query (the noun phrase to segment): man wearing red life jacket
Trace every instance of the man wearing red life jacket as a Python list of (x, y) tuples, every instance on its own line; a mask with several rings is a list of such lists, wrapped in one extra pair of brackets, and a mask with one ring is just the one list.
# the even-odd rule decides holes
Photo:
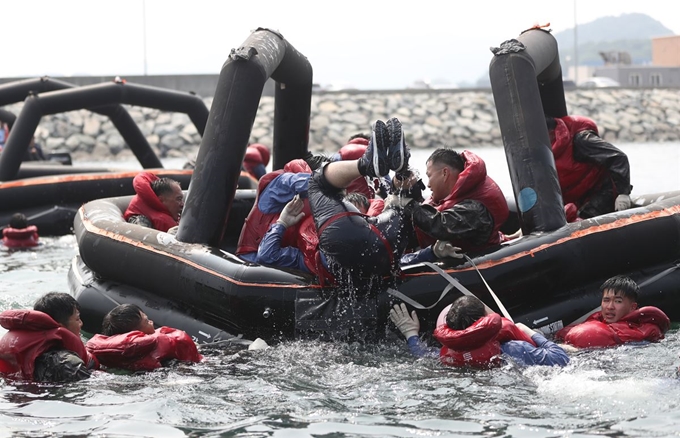
[(51, 292), (37, 300), (33, 310), (19, 309), (6, 310), (0, 314), (0, 325), (9, 331), (0, 340), (0, 373), (6, 376), (38, 381), (60, 382), (81, 380), (90, 376), (89, 370), (99, 368), (96, 358), (88, 353), (80, 337), (82, 322), (77, 301), (70, 294)]
[(560, 118), (546, 117), (558, 177), (564, 204), (573, 203), (578, 210), (578, 217), (584, 219), (616, 211), (624, 210), (631, 207), (630, 165), (626, 154), (614, 146), (599, 137), (598, 130), (593, 120), (580, 116), (568, 116)]
[(391, 319), (407, 340), (411, 353), (418, 357), (439, 355), (442, 363), (452, 366), (468, 366), (478, 368), (490, 368), (498, 366), (502, 363), (502, 355), (511, 358), (520, 365), (530, 365), (565, 366), (569, 361), (567, 354), (560, 346), (548, 340), (540, 333), (532, 330), (520, 323), (516, 324), (492, 311), (476, 298), (471, 296), (464, 296), (459, 298), (441, 312), (433, 335), (442, 345), (440, 350), (425, 346), (418, 337), (420, 326), (415, 310), (409, 315), (405, 305), (395, 305), (390, 312)]
[(184, 196), (179, 183), (169, 178), (159, 178), (150, 172), (140, 172), (133, 180), (133, 186), (136, 194), (132, 199), (124, 214), (124, 218), (128, 222), (156, 229), (166, 233), (169, 229), (178, 225), (181, 213), (184, 206)]
[(3, 229), (2, 238), (2, 242), (6, 247), (15, 249), (36, 247), (39, 243), (39, 239), (38, 230), (35, 225), (28, 225), (28, 221), (26, 217), (23, 213), (15, 213), (11, 218), (7, 227)]
[[(296, 159), (286, 164), (283, 169), (268, 173), (261, 178), (258, 185), (256, 201), (244, 223), (237, 247), (236, 254), (243, 259), (255, 263), (260, 243), (267, 232), (278, 220), (284, 207), (295, 195), (302, 194), (304, 203), (303, 210), (307, 216), (312, 216), (306, 196), (308, 189), (308, 184), (312, 171), (308, 164), (303, 159)], [(283, 230), (281, 247), (296, 246), (299, 238), (299, 224)]]
[(630, 278), (623, 276), (615, 276), (604, 282), (601, 287), (602, 295), (601, 310), (592, 314), (582, 323), (565, 327), (555, 334), (555, 339), (578, 348), (586, 348), (609, 347), (623, 344), (629, 342), (656, 342), (664, 338), (664, 333), (670, 328), (670, 321), (663, 311), (653, 306), (638, 308), (637, 301), (639, 286)]
[(455, 150), (441, 148), (434, 151), (427, 161), (427, 169), (428, 185), (432, 192), (431, 197), (422, 204), (413, 208), (413, 219), (421, 248), (434, 244), (436, 240), (445, 241), (465, 251), (483, 248), (501, 243), (500, 228), (509, 215), (507, 203), (501, 190), (493, 180), (487, 176), (485, 163), (478, 155), (466, 150), (459, 154)]
[(102, 334), (96, 334), (86, 343), (86, 349), (100, 361), (101, 365), (113, 368), (120, 368), (135, 371), (146, 371), (161, 367), (164, 362), (175, 359), (180, 361), (195, 362), (201, 361), (202, 357), (198, 352), (196, 345), (189, 335), (183, 331), (168, 327), (161, 327), (155, 330), (153, 323), (138, 306), (131, 304), (121, 304), (110, 311), (104, 318), (102, 325)]

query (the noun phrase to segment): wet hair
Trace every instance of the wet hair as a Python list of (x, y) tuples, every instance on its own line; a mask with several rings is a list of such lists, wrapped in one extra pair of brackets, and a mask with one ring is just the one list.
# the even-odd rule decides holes
[(486, 316), (486, 307), (480, 300), (472, 296), (462, 296), (453, 303), (446, 316), (446, 323), (448, 327), (454, 330), (463, 330), (471, 326), (474, 322), (483, 317)]
[(11, 216), (9, 223), (10, 228), (21, 229), (26, 228), (28, 225), (28, 221), (26, 216), (22, 213), (16, 213)]
[(156, 180), (151, 183), (151, 187), (155, 194), (159, 197), (166, 194), (172, 194), (174, 185), (179, 185), (179, 182), (167, 177), (163, 177)]
[(604, 291), (611, 290), (615, 295), (619, 295), (630, 299), (634, 302), (638, 301), (639, 288), (638, 284), (630, 278), (626, 276), (614, 276), (605, 281), (600, 287), (600, 291), (604, 294)]
[(111, 336), (137, 330), (142, 319), (141, 314), (142, 310), (139, 306), (132, 304), (122, 304), (117, 306), (107, 313), (103, 319), (102, 324), (102, 334), (106, 336)]
[(347, 140), (350, 141), (354, 139), (359, 138), (367, 140), (371, 140), (371, 136), (367, 134), (363, 133), (358, 133), (353, 135)]
[(367, 211), (370, 207), (370, 203), (367, 197), (359, 192), (353, 192), (346, 195), (343, 199), (355, 206), (361, 211), (362, 209)]
[(465, 162), (463, 158), (459, 153), (452, 149), (446, 148), (438, 148), (429, 157), (426, 162), (431, 162), (434, 164), (443, 164), (462, 172), (464, 169)]
[(58, 323), (65, 326), (75, 310), (80, 310), (79, 304), (74, 297), (67, 293), (57, 292), (49, 292), (38, 299), (34, 305), (34, 310), (44, 312)]

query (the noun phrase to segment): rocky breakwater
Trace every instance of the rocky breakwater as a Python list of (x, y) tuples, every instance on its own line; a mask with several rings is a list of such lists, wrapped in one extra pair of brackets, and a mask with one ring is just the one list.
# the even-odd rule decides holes
[[(359, 132), (368, 133), (373, 120), (398, 116), (404, 125), (407, 140), (413, 148), (432, 148), (446, 146), (459, 149), (474, 146), (503, 146), (491, 90), (415, 91), (408, 90), (384, 92), (344, 92), (313, 94), (310, 127), (310, 150), (332, 152), (344, 145), (349, 137)], [(569, 114), (592, 117), (599, 126), (601, 136), (614, 144), (621, 143), (680, 141), (680, 89), (580, 89), (566, 92)], [(43, 117), (35, 136), (46, 150), (67, 150), (77, 159), (98, 160), (129, 159), (133, 156), (109, 119), (86, 110)], [(195, 157), (201, 137), (187, 115), (180, 113), (168, 113), (148, 108), (128, 107), (130, 113), (151, 145), (160, 157)], [(250, 141), (272, 145), (274, 101), (272, 97), (262, 97), (252, 132)], [(21, 103), (5, 108), (19, 115)], [(210, 106), (213, 98), (206, 98), (205, 103)]]

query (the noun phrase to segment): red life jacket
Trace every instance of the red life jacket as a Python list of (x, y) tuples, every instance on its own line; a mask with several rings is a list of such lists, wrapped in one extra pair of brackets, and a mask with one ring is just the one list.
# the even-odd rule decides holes
[(568, 116), (554, 119), (556, 126), (551, 136), (551, 145), (564, 204), (574, 203), (579, 209), (585, 201), (585, 195), (603, 179), (607, 172), (604, 168), (591, 163), (576, 161), (573, 155), (573, 138), (577, 133), (588, 130), (598, 133), (597, 127), (593, 120), (580, 116)]
[(384, 211), (385, 204), (384, 200), (379, 198), (369, 199), (369, 208), (366, 215), (370, 217), (374, 217), (379, 215)]
[(664, 338), (664, 333), (670, 328), (670, 321), (663, 311), (653, 306), (646, 306), (633, 311), (614, 323), (607, 324), (604, 320), (601, 312), (592, 313), (586, 321), (580, 324), (568, 326), (558, 331), (555, 335), (555, 339), (580, 348), (595, 348), (616, 346), (629, 342), (637, 342), (644, 341), (655, 342)]
[(248, 145), (243, 163), (243, 166), (249, 175), (251, 175), (256, 181), (258, 180), (257, 176), (254, 172), (255, 167), (261, 164), (266, 167), (269, 162), (270, 157), (270, 153), (267, 147), (258, 143)]
[[(280, 216), (280, 212), (270, 213), (263, 213), (258, 207), (259, 196), (274, 179), (286, 172), (293, 173), (311, 173), (311, 170), (304, 160), (298, 159), (285, 164), (284, 169), (265, 174), (260, 180), (258, 184), (256, 200), (249, 214), (245, 220), (238, 242), (236, 251), (236, 255), (257, 252), (260, 243), (270, 226), (276, 222)], [(297, 236), (300, 225), (300, 221), (299, 223), (286, 229), (281, 242), (281, 247), (296, 246)], [(308, 199), (305, 198), (303, 211), (306, 217), (311, 217), (312, 214)]]
[(189, 335), (184, 331), (164, 326), (155, 330), (155, 334), (146, 334), (140, 331), (133, 331), (112, 336), (106, 336), (99, 334), (95, 335), (87, 342), (86, 347), (89, 352), (98, 358), (99, 362), (107, 367), (127, 369), (133, 371), (150, 370), (161, 367), (163, 361), (174, 359), (191, 362), (200, 362), (203, 358), (198, 352), (196, 345)]
[(9, 248), (23, 248), (34, 247), (38, 245), (38, 239), (39, 239), (37, 227), (34, 225), (27, 226), (29, 227), (19, 229), (8, 227), (3, 230), (3, 236), (2, 240), (4, 245)]
[(500, 365), (501, 344), (513, 340), (525, 341), (536, 347), (536, 343), (510, 321), (494, 313), (483, 317), (479, 319), (469, 327), (463, 330), (454, 330), (445, 325), (439, 325), (432, 334), (443, 346), (440, 352), (440, 359), (444, 364), (457, 367), (468, 366), (479, 368), (492, 368)]
[[(509, 216), (509, 210), (504, 196), (499, 186), (487, 175), (485, 163), (480, 157), (470, 151), (464, 150), (461, 154), (465, 162), (464, 168), (450, 194), (437, 204), (431, 196), (425, 203), (434, 206), (439, 212), (444, 211), (465, 200), (474, 200), (483, 204), (490, 213), (494, 221), (494, 227), (486, 245), (494, 245), (501, 242), (500, 228)], [(416, 228), (419, 243), (422, 248), (433, 244), (437, 240)], [(469, 243), (464, 241), (456, 242), (452, 241), (453, 246), (458, 246), (465, 250), (478, 249), (472, 247)]]
[(0, 325), (9, 331), (0, 339), (0, 372), (6, 375), (15, 375), (28, 380), (33, 379), (35, 359), (47, 351), (55, 349), (72, 351), (80, 357), (87, 366), (93, 360), (98, 368), (97, 359), (89, 355), (79, 337), (58, 323), (48, 315), (39, 311), (24, 309), (20, 310), (6, 310), (0, 314)]
[(133, 180), (133, 186), (136, 193), (124, 214), (125, 221), (135, 215), (143, 215), (151, 220), (154, 229), (164, 232), (173, 227), (179, 224), (172, 216), (169, 211), (154, 192), (151, 187), (151, 183), (159, 179), (156, 175), (148, 172), (140, 172)]

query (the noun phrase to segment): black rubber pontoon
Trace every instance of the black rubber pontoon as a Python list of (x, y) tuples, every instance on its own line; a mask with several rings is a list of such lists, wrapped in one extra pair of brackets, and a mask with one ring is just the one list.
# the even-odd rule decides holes
[[(229, 79), (236, 71), (267, 72), (256, 60), (261, 53), (268, 61), (282, 58), (281, 51), (289, 53), (290, 47), (279, 35), (259, 29), (237, 53), (248, 53), (247, 57), (232, 57), (225, 66), (211, 115), (199, 156), (201, 161), (188, 194), (189, 209), (183, 214), (178, 237), (123, 222), (122, 216), (127, 200), (118, 198), (93, 201), (83, 206), (73, 222), (81, 256), (72, 265), (73, 272), (94, 272), (89, 281), (76, 282), (71, 275), (69, 286), (86, 313), (93, 314), (88, 330), (95, 330), (105, 313), (115, 305), (109, 301), (92, 299), (115, 290), (116, 296), (134, 298), (137, 290), (169, 300), (174, 308), (213, 327), (248, 338), (283, 339), (301, 336), (384, 336), (390, 307), (399, 300), (385, 290), (354, 298), (337, 289), (321, 287), (315, 278), (297, 271), (271, 268), (244, 262), (229, 252), (218, 249), (220, 242), (238, 239), (235, 203), (248, 197), (233, 187), (237, 167), (229, 165), (229, 150), (242, 157), (259, 97), (260, 76), (254, 74), (253, 85), (241, 84), (241, 90), (251, 90), (246, 96), (234, 90)], [(672, 319), (680, 316), (680, 196), (658, 197), (637, 208), (565, 225), (557, 178), (551, 156), (537, 78), (546, 67), (532, 57), (555, 58), (535, 47), (550, 47), (551, 34), (536, 30), (523, 34), (524, 44), (532, 50), (496, 54), (492, 66), (492, 77), (516, 197), (521, 198), (525, 187), (537, 193), (528, 204), (524, 198), (520, 218), (527, 235), (510, 243), (469, 254), (471, 262), (453, 260), (407, 267), (397, 282), (398, 291), (421, 308), (418, 313), (424, 331), (432, 329), (440, 311), (462, 293), (451, 286), (452, 279), (496, 309), (481, 276), (489, 283), (516, 321), (553, 331), (595, 309), (600, 303), (599, 284), (614, 274), (628, 275), (641, 284), (640, 303), (662, 307)], [(157, 321), (187, 330), (179, 320)], [(300, 116), (297, 133), (308, 126)], [(523, 159), (532, 164), (525, 169), (520, 165)], [(228, 175), (218, 176), (219, 170), (228, 168)], [(233, 114), (247, 114), (245, 119), (229, 116)], [(304, 59), (295, 52), (295, 59), (300, 62)], [(213, 188), (207, 182), (217, 180)]]

